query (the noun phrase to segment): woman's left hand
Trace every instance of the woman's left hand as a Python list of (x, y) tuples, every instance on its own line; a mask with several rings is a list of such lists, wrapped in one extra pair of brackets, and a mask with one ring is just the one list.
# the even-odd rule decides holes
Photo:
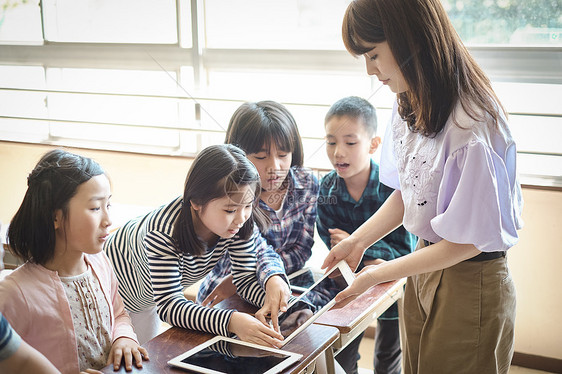
[(337, 303), (351, 296), (360, 294), (364, 292), (371, 287), (379, 283), (381, 283), (375, 278), (376, 270), (379, 265), (371, 265), (363, 268), (360, 272), (356, 274), (356, 277), (352, 284), (344, 290), (336, 295), (335, 299)]
[(112, 346), (107, 363), (107, 365), (113, 364), (114, 370), (118, 370), (121, 364), (123, 358), (125, 362), (125, 371), (132, 371), (132, 362), (134, 357), (137, 368), (142, 368), (142, 359), (147, 360), (149, 359), (147, 350), (139, 345), (139, 344), (130, 338), (122, 337), (117, 339), (116, 339)]
[(270, 315), (271, 321), (276, 332), (280, 332), (278, 318), (279, 311), (284, 312), (287, 310), (287, 304), (291, 293), (288, 285), (280, 275), (276, 275), (271, 277), (270, 277), (266, 283), (266, 299), (263, 307), (257, 311), (255, 317), (266, 325), (268, 325), (266, 316)]

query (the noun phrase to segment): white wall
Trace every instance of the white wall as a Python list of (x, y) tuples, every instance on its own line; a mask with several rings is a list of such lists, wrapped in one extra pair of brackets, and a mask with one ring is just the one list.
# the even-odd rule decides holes
[(548, 357), (562, 359), (562, 324), (560, 316), (562, 301), (562, 191), (553, 191), (529, 189), (523, 189), (523, 195), (525, 202), (523, 210), (524, 227), (520, 232), (520, 242), (508, 252), (508, 260), (517, 291), (517, 310), (515, 336), (515, 350), (518, 352)]

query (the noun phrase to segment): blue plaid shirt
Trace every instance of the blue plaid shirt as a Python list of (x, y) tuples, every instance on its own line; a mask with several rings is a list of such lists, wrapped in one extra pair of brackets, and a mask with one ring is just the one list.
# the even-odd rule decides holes
[[(368, 183), (359, 201), (355, 201), (349, 194), (344, 179), (338, 176), (335, 170), (330, 172), (321, 179), (318, 202), (317, 229), (320, 236), (329, 249), (331, 249), (329, 228), (337, 228), (351, 234), (375, 213), (394, 190), (379, 182), (379, 166), (371, 159), (371, 169)], [(406, 230), (401, 226), (368, 248), (365, 252), (363, 259), (379, 259), (390, 260), (411, 253), (415, 248), (417, 241), (417, 237)], [(389, 310), (382, 315), (380, 319), (394, 319), (398, 317), (395, 303)], [(362, 260), (358, 270), (364, 266)]]
[[(311, 256), (314, 242), (314, 226), (316, 218), (316, 204), (319, 186), (316, 176), (308, 169), (292, 167), (288, 174), (289, 183), (287, 192), (284, 199), (281, 218), (263, 201), (259, 200), (259, 206), (271, 219), (272, 223), (266, 232), (262, 234), (268, 244), (274, 248), (282, 260), (287, 274), (300, 270)], [(203, 301), (225, 277), (231, 273), (231, 264), (228, 256), (223, 256), (208, 275), (204, 279), (199, 289), (197, 297), (198, 302)], [(269, 266), (270, 262), (266, 251), (258, 250), (257, 254), (258, 272), (258, 278), (262, 287), (269, 278)]]

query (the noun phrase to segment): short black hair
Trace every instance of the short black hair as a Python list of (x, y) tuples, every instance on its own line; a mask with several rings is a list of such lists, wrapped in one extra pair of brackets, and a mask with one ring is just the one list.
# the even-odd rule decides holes
[(335, 102), (328, 111), (325, 117), (325, 124), (329, 122), (334, 117), (347, 116), (351, 118), (357, 118), (361, 120), (367, 132), (371, 137), (375, 135), (377, 131), (377, 120), (376, 111), (373, 105), (367, 100), (357, 96), (348, 96), (350, 97), (345, 97)]

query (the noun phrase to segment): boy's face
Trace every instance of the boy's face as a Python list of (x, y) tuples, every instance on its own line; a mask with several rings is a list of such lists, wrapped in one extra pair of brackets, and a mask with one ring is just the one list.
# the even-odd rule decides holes
[(370, 162), (371, 156), (376, 150), (380, 142), (380, 137), (371, 137), (368, 133), (361, 119), (347, 116), (334, 116), (325, 124), (326, 136), (326, 148), (327, 154), (338, 175), (345, 179), (353, 177), (370, 168)]

